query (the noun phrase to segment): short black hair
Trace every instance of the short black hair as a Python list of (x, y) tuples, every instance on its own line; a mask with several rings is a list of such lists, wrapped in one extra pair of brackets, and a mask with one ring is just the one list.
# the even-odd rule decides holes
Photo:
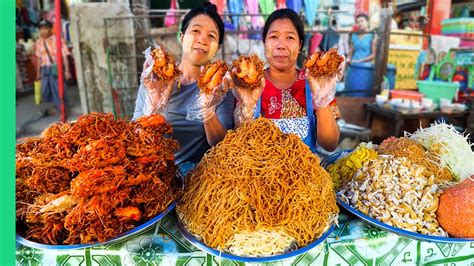
[(183, 34), (185, 33), (190, 22), (193, 18), (199, 15), (206, 15), (210, 17), (216, 24), (219, 32), (219, 45), (222, 44), (224, 36), (224, 24), (222, 19), (218, 13), (217, 12), (217, 7), (213, 4), (209, 2), (204, 2), (202, 6), (200, 7), (192, 8), (184, 17), (183, 22), (182, 20), (181, 33)]
[(43, 19), (39, 21), (38, 26), (39, 28), (43, 27), (47, 27), (52, 28), (52, 23), (50, 21)]
[(291, 9), (285, 8), (286, 9), (282, 9), (276, 10), (270, 14), (266, 21), (264, 26), (262, 35), (263, 39), (264, 44), (265, 43), (265, 39), (269, 29), (271, 25), (275, 20), (280, 19), (289, 19), (294, 26), (297, 32), (300, 42), (301, 46), (300, 47), (300, 51), (302, 50), (303, 46), (302, 44), (304, 40), (304, 27), (300, 17), (299, 16), (295, 11)]
[(366, 21), (369, 21), (369, 18), (367, 14), (363, 13), (356, 15), (355, 20), (356, 20), (360, 17), (362, 17), (366, 19)]

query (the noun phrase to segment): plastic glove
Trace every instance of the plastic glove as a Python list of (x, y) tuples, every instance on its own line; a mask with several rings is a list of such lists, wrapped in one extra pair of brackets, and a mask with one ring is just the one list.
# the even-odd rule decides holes
[(158, 113), (164, 115), (166, 110), (174, 87), (178, 78), (178, 76), (171, 80), (165, 81), (156, 75), (153, 71), (154, 60), (151, 54), (151, 48), (147, 48), (145, 52), (144, 52), (146, 60), (144, 61), (143, 71), (141, 75), (141, 86), (146, 90), (147, 94), (145, 105), (143, 109), (144, 115), (149, 115), (154, 113)]
[(192, 105), (188, 107), (187, 120), (200, 121), (205, 122), (209, 120), (215, 112), (217, 105), (219, 105), (229, 90), (229, 79), (227, 78), (229, 74), (228, 71), (222, 79), (222, 83), (217, 86), (213, 89), (211, 94), (207, 94), (201, 91), (198, 95), (196, 101)]
[[(256, 106), (265, 86), (265, 78), (262, 77), (260, 84), (256, 89), (250, 90), (236, 86), (234, 81), (229, 77), (230, 87), (234, 88), (232, 91), (237, 100), (237, 104), (236, 108), (234, 112), (234, 121), (237, 126), (238, 127), (243, 124), (247, 122), (252, 121), (254, 117), (254, 113)], [(232, 71), (236, 71), (234, 68)]]
[(308, 68), (305, 72), (306, 79), (308, 80), (311, 89), (312, 95), (313, 106), (316, 108), (326, 107), (334, 100), (336, 91), (336, 82), (342, 78), (344, 71), (344, 61), (339, 66), (339, 67), (336, 73), (329, 75), (325, 75), (317, 77), (310, 76)]

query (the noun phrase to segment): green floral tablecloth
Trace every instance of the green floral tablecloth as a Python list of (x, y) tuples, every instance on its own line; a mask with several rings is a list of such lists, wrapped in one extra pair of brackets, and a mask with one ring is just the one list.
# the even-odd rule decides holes
[[(425, 242), (402, 237), (379, 229), (368, 224), (347, 213), (342, 212), (339, 219), (339, 225), (326, 241), (306, 253), (289, 259), (267, 263), (251, 263), (255, 265), (417, 265), (469, 265), (474, 266), (474, 243), (464, 244), (446, 244)], [(224, 259), (210, 255), (196, 248), (177, 231), (175, 214), (169, 214), (155, 225), (140, 233), (107, 245), (76, 250), (41, 250), (28, 247), (17, 243), (16, 258), (18, 265), (245, 265), (238, 262)]]

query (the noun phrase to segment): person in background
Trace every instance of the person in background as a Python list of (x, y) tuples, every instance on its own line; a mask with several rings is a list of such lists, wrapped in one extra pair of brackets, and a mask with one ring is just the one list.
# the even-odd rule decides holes
[[(35, 54), (37, 58), (37, 68), (36, 79), (41, 81), (41, 89), (42, 101), (47, 102), (53, 102), (55, 106), (56, 111), (60, 112), (60, 107), (61, 103), (59, 93), (57, 66), (56, 45), (56, 37), (52, 32), (52, 23), (46, 20), (41, 20), (39, 23), (40, 37), (36, 42), (35, 47)], [(65, 79), (68, 80), (71, 78), (67, 57), (70, 53), (63, 38), (61, 39), (63, 60)], [(64, 95), (64, 103), (67, 103), (66, 92)]]
[(374, 33), (369, 32), (369, 17), (365, 14), (360, 14), (356, 16), (356, 20), (357, 32), (352, 34), (350, 38), (350, 44), (349, 51), (347, 59), (347, 63), (354, 63), (371, 62), (375, 57), (376, 51), (376, 47), (377, 39)]
[[(335, 100), (336, 73), (321, 81), (309, 76), (304, 69), (297, 68), (297, 58), (302, 49), (304, 37), (304, 26), (298, 14), (291, 9), (280, 9), (273, 12), (268, 18), (265, 23), (262, 36), (265, 48), (265, 54), (269, 67), (264, 71), (265, 77), (261, 87), (250, 93), (244, 88), (233, 86), (238, 102), (234, 116), (237, 127), (261, 115), (272, 120), (283, 132), (297, 134), (314, 153), (318, 145), (331, 152), (337, 148), (339, 137), (339, 130), (336, 120), (340, 115)], [(256, 110), (250, 110), (246, 107), (256, 106)]]
[(411, 12), (409, 16), (409, 20), (408, 25), (405, 29), (412, 30), (420, 30), (420, 26), (418, 14), (415, 12)]

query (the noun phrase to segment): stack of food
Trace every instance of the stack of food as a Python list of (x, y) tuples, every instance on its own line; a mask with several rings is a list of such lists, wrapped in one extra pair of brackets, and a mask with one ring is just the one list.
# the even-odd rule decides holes
[(310, 244), (326, 231), (337, 218), (338, 212), (331, 177), (319, 164), (319, 160), (297, 136), (292, 134), (283, 134), (269, 119), (259, 118), (252, 122), (245, 124), (236, 131), (230, 131), (223, 141), (207, 152), (201, 162), (188, 176), (185, 183), (186, 191), (177, 206), (178, 215), (186, 228), (210, 247), (241, 256), (267, 256), (280, 253)]
[[(428, 128), (419, 130), (413, 134), (409, 134), (405, 137), (387, 139), (376, 149), (370, 152), (379, 154), (374, 158), (365, 157), (360, 159), (361, 150), (368, 146), (364, 144), (345, 157), (340, 159), (328, 168), (334, 179), (340, 179), (341, 186), (338, 194), (341, 199), (366, 215), (398, 228), (427, 235), (474, 238), (474, 216), (472, 212), (474, 208), (474, 182), (470, 176), (474, 174), (474, 153), (465, 137), (457, 132), (453, 127), (446, 124), (435, 124)], [(362, 163), (356, 165), (352, 162), (350, 171), (346, 170), (348, 163), (355, 160)]]
[(17, 145), (16, 156), (16, 202), (17, 232), (29, 240), (45, 244), (81, 244), (107, 241), (139, 225), (162, 212), (177, 198), (178, 189), (175, 179), (175, 170), (173, 153), (177, 146), (177, 142), (163, 136), (172, 132), (172, 127), (159, 114), (141, 118), (134, 122), (115, 120), (112, 114), (102, 114), (92, 113), (80, 117), (75, 123), (56, 123), (44, 131), (42, 136), (25, 140), (25, 142)]

